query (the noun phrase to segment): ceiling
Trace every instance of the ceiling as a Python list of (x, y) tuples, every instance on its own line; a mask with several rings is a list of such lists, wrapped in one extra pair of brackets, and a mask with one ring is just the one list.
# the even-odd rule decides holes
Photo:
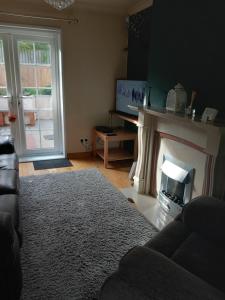
[(75, 9), (76, 5), (91, 7), (95, 7), (99, 9), (102, 9), (112, 11), (124, 13), (122, 12), (128, 12), (129, 9), (135, 5), (140, 2), (143, 2), (143, 0), (75, 0), (74, 7)]
[[(114, 7), (125, 7), (130, 8), (128, 7), (134, 4), (135, 4), (141, 0), (75, 0), (75, 4), (78, 3), (82, 3), (94, 5), (108, 5)], [(22, 3), (40, 3), (40, 4), (45, 0), (9, 0), (9, 2), (12, 2), (17, 3), (15, 2)], [(0, 2), (4, 2), (4, 0), (3, 1)], [(7, 0), (6, 2), (8, 2)]]
[[(147, 0), (75, 0), (75, 2), (71, 8), (74, 8), (74, 10), (79, 7), (90, 8), (97, 10), (114, 11), (114, 12), (123, 13), (128, 12), (129, 9), (139, 3)], [(8, 10), (12, 11), (13, 9), (30, 10), (31, 8), (41, 10), (50, 11), (54, 9), (42, 0), (1, 0), (1, 5), (0, 10)]]
[(77, 2), (81, 3), (81, 2), (90, 4), (95, 5), (101, 6), (102, 5), (107, 6), (105, 5), (112, 7), (118, 8), (122, 8), (126, 7), (127, 9), (131, 6), (141, 1), (139, 0), (77, 0)]

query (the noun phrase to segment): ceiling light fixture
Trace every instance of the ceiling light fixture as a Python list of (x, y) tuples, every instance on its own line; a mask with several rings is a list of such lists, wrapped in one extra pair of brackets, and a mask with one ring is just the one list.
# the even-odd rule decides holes
[(74, 3), (74, 0), (44, 0), (44, 1), (52, 6), (58, 10), (59, 10), (59, 11), (64, 9), (70, 6)]

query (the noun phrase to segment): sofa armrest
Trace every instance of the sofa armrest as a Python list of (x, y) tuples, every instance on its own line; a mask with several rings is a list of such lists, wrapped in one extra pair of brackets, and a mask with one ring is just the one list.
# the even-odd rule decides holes
[(7, 136), (1, 136), (0, 139), (0, 154), (11, 154), (15, 152), (15, 150), (13, 140), (11, 137)]
[(14, 240), (14, 235), (15, 231), (13, 227), (11, 215), (9, 213), (5, 212), (0, 212), (0, 245), (1, 243), (0, 250), (0, 257), (7, 257), (11, 251)]
[(219, 200), (215, 198), (211, 197), (202, 196), (196, 198), (184, 207), (182, 214), (182, 219), (185, 224), (190, 230), (198, 233), (206, 238), (216, 242), (225, 247), (225, 201)]
[(225, 295), (196, 276), (192, 274), (161, 254), (153, 250), (146, 247), (135, 247), (123, 257), (120, 263), (119, 270), (106, 280), (101, 291), (100, 300), (111, 300), (115, 299), (120, 300), (124, 299), (137, 300), (153, 299), (168, 300), (180, 299), (187, 300), (210, 300), (208, 299), (220, 300), (224, 299)]
[(22, 273), (20, 263), (20, 255), (19, 240), (12, 223), (12, 219), (10, 213), (0, 212), (0, 289), (1, 299), (18, 300), (20, 299), (20, 297), (22, 286)]

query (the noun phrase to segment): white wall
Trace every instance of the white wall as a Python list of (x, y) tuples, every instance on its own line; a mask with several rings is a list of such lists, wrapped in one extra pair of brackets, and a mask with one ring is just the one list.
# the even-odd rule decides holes
[[(114, 107), (115, 83), (115, 79), (124, 77), (124, 55), (123, 48), (126, 47), (127, 33), (124, 18), (123, 16), (105, 12), (99, 12), (86, 10), (79, 8), (74, 11), (75, 16), (79, 18), (79, 23), (70, 25), (59, 21), (41, 21), (37, 20), (12, 17), (6, 17), (0, 16), (0, 21), (15, 24), (26, 24), (57, 27), (62, 29), (63, 78), (64, 82), (65, 123), (66, 135), (66, 148), (68, 153), (80, 152), (85, 151), (80, 143), (80, 138), (86, 138), (91, 139), (91, 130), (94, 125), (107, 125), (108, 117), (108, 111)], [(9, 7), (6, 0), (1, 6), (1, 10), (5, 10), (17, 12), (48, 15), (55, 13), (52, 9), (38, 11), (36, 6), (33, 10), (31, 6), (25, 6), (13, 7), (12, 3)]]
[[(98, 14), (91, 12), (80, 14), (80, 25), (73, 26), (72, 30), (65, 30), (63, 37), (64, 71), (64, 77), (66, 117), (66, 127), (68, 152), (79, 152), (83, 150), (80, 144), (80, 137), (91, 138), (91, 128), (96, 125), (107, 125), (108, 117), (108, 111), (113, 108), (114, 104), (115, 86), (115, 79), (123, 77), (123, 48), (125, 45), (126, 34), (125, 29), (124, 19), (117, 16)], [(69, 40), (74, 41), (68, 46)]]

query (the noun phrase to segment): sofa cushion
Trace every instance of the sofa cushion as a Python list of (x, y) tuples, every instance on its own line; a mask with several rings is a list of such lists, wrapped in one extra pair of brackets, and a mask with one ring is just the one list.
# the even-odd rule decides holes
[(126, 300), (148, 299), (173, 300), (177, 299), (188, 300), (209, 300), (224, 299), (224, 294), (202, 280), (181, 267), (160, 253), (146, 247), (136, 247), (131, 250), (121, 259), (118, 271), (106, 281), (102, 288), (100, 300), (109, 299)]
[(22, 276), (20, 264), (19, 242), (18, 237), (12, 224), (11, 215), (8, 213), (0, 211), (0, 234), (1, 238), (0, 257), (0, 281), (1, 299), (5, 299), (10, 300), (20, 299), (20, 294), (22, 287)]
[(19, 215), (18, 202), (17, 195), (11, 194), (13, 195), (0, 195), (0, 212), (6, 212), (10, 214), (11, 216), (14, 227), (14, 228), (18, 230), (19, 226)]
[(12, 154), (8, 154), (0, 155), (0, 170), (18, 170), (18, 158), (16, 154), (14, 153)]
[(9, 136), (0, 136), (0, 154), (10, 154), (15, 152), (14, 144), (13, 143), (13, 139)]
[(192, 233), (183, 243), (177, 250), (172, 257), (172, 260), (183, 267), (187, 270), (204, 280), (213, 286), (219, 289), (225, 293), (225, 260), (224, 249), (220, 247), (216, 244), (196, 233)]
[(152, 239), (148, 242), (145, 246), (153, 249), (160, 252), (170, 258), (177, 249), (190, 234), (191, 233), (185, 225), (185, 224), (178, 220), (175, 220), (168, 225)]
[(225, 202), (212, 197), (201, 196), (201, 197), (196, 198), (186, 206), (184, 208), (182, 213), (182, 217), (183, 221), (190, 231), (196, 232), (205, 237), (205, 238), (217, 243), (225, 248), (225, 230), (222, 230), (222, 228), (225, 228)]
[(14, 194), (18, 193), (18, 172), (14, 170), (0, 170), (0, 195), (9, 194)]

